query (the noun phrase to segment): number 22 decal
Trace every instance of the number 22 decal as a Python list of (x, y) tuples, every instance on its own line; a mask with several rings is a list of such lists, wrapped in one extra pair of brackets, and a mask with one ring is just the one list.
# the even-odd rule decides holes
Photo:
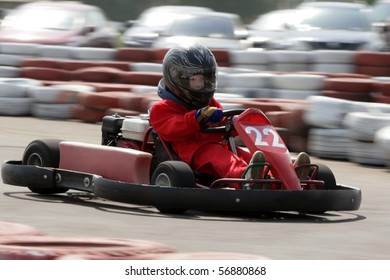
[(280, 140), (280, 138), (278, 134), (273, 130), (269, 128), (263, 128), (260, 132), (257, 128), (250, 126), (245, 127), (245, 132), (249, 134), (254, 133), (255, 133), (255, 145), (258, 146), (269, 146), (268, 142), (263, 141), (263, 135), (267, 137), (271, 133), (273, 137), (272, 146), (275, 147), (285, 148), (285, 146)]

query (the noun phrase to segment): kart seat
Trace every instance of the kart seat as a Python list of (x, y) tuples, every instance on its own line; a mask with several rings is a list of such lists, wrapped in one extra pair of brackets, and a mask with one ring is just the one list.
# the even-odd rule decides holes
[(149, 173), (152, 160), (152, 155), (149, 153), (137, 150), (92, 144), (68, 141), (64, 141), (60, 143), (60, 159), (59, 168), (69, 170), (99, 175), (105, 178), (129, 183), (144, 184), (149, 184), (150, 182)]

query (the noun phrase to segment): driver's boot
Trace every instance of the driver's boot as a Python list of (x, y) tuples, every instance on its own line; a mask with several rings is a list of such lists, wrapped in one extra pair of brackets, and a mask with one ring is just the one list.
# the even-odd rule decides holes
[(294, 163), (294, 167), (297, 174), (297, 177), (301, 180), (307, 180), (311, 170), (310, 166), (303, 166), (301, 165), (309, 164), (311, 163), (310, 158), (308, 154), (304, 152), (300, 152), (302, 153), (299, 153)]
[(251, 168), (248, 173), (249, 174), (248, 179), (258, 179), (262, 178), (263, 175), (264, 165), (266, 163), (265, 156), (263, 152), (258, 150), (259, 151), (255, 151), (249, 163), (249, 165), (254, 164)]

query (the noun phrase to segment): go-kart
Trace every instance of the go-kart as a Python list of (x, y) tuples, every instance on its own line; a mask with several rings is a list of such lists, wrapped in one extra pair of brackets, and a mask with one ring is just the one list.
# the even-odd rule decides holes
[[(160, 212), (179, 214), (189, 210), (212, 211), (251, 212), (292, 211), (308, 213), (322, 213), (328, 211), (339, 211), (358, 210), (361, 204), (362, 194), (359, 188), (337, 184), (333, 173), (327, 165), (314, 163), (294, 166), (294, 159), (277, 131), (262, 111), (253, 108), (245, 110), (225, 110), (223, 120), (217, 124), (209, 124), (201, 128), (204, 133), (221, 133), (233, 152), (240, 148), (247, 149), (252, 154), (259, 149), (265, 154), (266, 162), (262, 167), (264, 176), (258, 179), (236, 178), (213, 178), (205, 174), (201, 174), (179, 159), (168, 143), (163, 140), (150, 126), (147, 117), (124, 117), (117, 115), (103, 117), (101, 145), (53, 139), (35, 140), (26, 147), (22, 160), (5, 162), (2, 166), (2, 179), (5, 184), (28, 187), (32, 192), (44, 195), (64, 193), (71, 189), (89, 193), (97, 197), (119, 202), (155, 206)], [(296, 171), (300, 168), (310, 168), (308, 178), (299, 179)]]

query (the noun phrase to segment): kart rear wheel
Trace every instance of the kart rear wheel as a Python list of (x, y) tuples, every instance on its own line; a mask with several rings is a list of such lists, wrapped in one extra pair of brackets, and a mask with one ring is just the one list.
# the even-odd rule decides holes
[[(33, 165), (43, 167), (49, 167), (58, 168), (59, 166), (60, 155), (59, 144), (62, 140), (56, 139), (46, 139), (42, 140), (35, 140), (28, 145), (25, 150), (23, 155), (22, 162), (23, 165)], [(66, 188), (49, 188), (51, 189), (35, 187), (27, 186), (32, 192), (40, 194), (50, 194), (63, 193), (69, 190)]]
[[(194, 188), (196, 185), (195, 177), (193, 172), (191, 168), (185, 163), (181, 161), (164, 161), (158, 165), (154, 172), (151, 179), (151, 184), (163, 187), (171, 187), (190, 188)], [(172, 208), (164, 206), (155, 206), (161, 213), (172, 214), (181, 214), (187, 211), (187, 209), (177, 208)]]

